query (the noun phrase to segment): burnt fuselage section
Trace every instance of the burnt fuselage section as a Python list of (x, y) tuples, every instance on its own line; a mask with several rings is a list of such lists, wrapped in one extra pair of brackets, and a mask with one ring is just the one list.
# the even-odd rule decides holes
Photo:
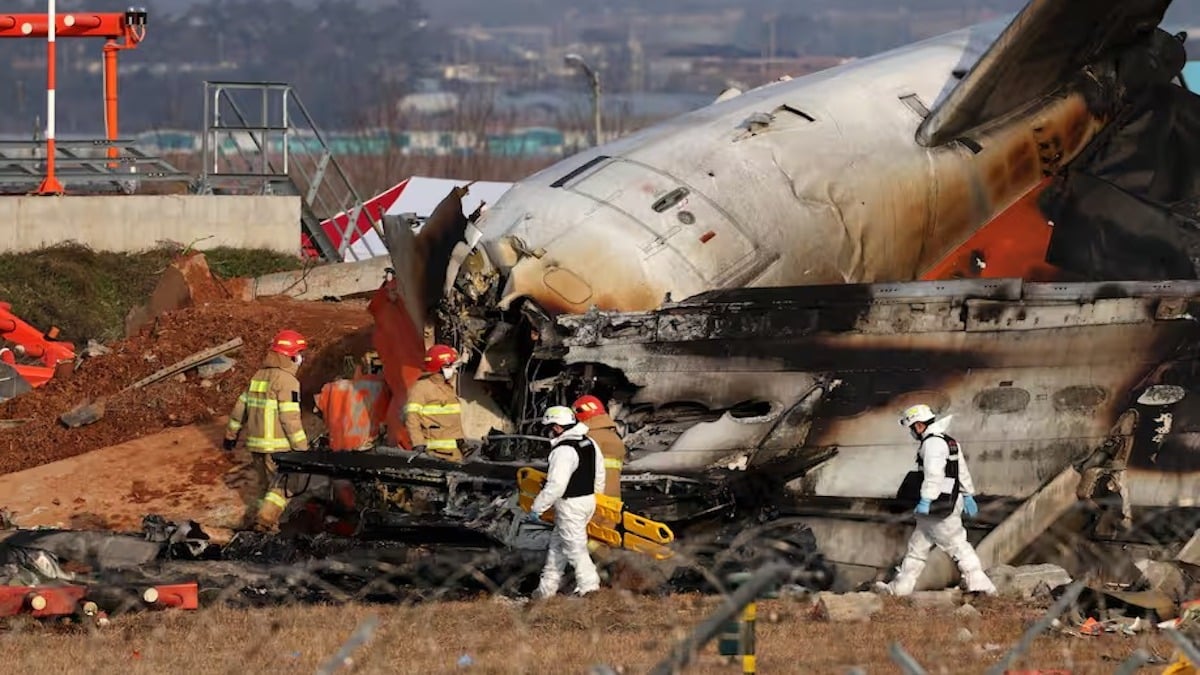
[(912, 509), (893, 500), (903, 475), (912, 468), (914, 443), (896, 423), (898, 411), (920, 401), (954, 418), (948, 431), (963, 443), (980, 500), (1008, 513), (1071, 466), (1087, 467), (1080, 499), (1095, 498), (1098, 484), (1115, 486), (1104, 502), (1128, 525), (1131, 509), (1188, 506), (1200, 487), (1195, 380), (1200, 332), (1193, 309), (1200, 296), (1200, 282), (1028, 284), (1017, 280), (957, 280), (893, 284), (810, 286), (709, 292), (644, 313), (593, 312), (550, 319), (534, 311), (514, 312), (505, 336), (526, 361), (507, 383), (485, 368), (501, 404), (519, 401), (522, 408), (509, 408), (515, 428), (534, 433), (532, 411), (591, 392), (608, 401), (631, 452), (623, 481), (644, 491), (656, 476), (676, 476), (724, 486), (736, 510), (800, 508), (827, 518), (876, 519), (893, 537), (868, 537), (883, 544), (873, 552), (858, 538), (820, 545), (831, 559), (884, 567), (907, 531), (890, 525), (897, 514)]

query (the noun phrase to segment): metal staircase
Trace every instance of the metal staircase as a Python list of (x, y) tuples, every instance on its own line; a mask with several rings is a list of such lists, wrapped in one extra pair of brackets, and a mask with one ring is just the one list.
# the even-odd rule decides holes
[[(351, 249), (347, 234), (358, 220), (364, 202), (352, 185), (300, 98), (288, 83), (205, 81), (205, 128), (202, 140), (203, 163), (196, 187), (199, 194), (222, 194), (243, 193), (297, 195), (301, 198), (303, 231), (322, 258), (328, 261), (355, 260), (388, 254), (381, 244), (372, 245), (363, 238), (355, 244), (366, 249), (365, 255)], [(341, 245), (336, 247), (321, 226), (321, 221), (346, 212), (350, 217), (340, 236)], [(383, 241), (382, 223), (368, 215), (373, 229)]]

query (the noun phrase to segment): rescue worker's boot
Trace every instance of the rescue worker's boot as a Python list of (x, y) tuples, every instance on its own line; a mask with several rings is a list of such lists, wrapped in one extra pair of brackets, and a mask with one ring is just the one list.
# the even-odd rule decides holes
[(257, 515), (254, 531), (266, 533), (278, 531), (279, 521), (287, 502), (285, 498), (278, 491), (272, 490), (265, 495), (261, 502)]
[(976, 569), (962, 575), (962, 579), (968, 594), (987, 595), (996, 595), (997, 590), (990, 578), (980, 569)]

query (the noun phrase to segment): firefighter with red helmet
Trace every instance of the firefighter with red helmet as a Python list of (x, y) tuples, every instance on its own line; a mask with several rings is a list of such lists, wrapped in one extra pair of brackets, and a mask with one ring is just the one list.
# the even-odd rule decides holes
[(405, 423), (415, 451), (428, 453), (442, 459), (455, 462), (463, 462), (464, 433), (461, 414), (461, 405), (454, 387), (451, 382), (458, 365), (459, 355), (455, 348), (435, 343), (427, 352), (424, 359), (424, 373), (410, 390), (405, 408)]
[(276, 529), (287, 502), (273, 455), (277, 452), (309, 450), (308, 438), (301, 423), (300, 386), (296, 375), (308, 343), (299, 332), (284, 329), (275, 336), (261, 367), (253, 376), (246, 391), (239, 396), (230, 415), (226, 430), (224, 449), (232, 452), (242, 431), (246, 433), (246, 448), (250, 453), (257, 477), (264, 495), (259, 501), (255, 529), (265, 531)]
[(578, 421), (585, 424), (588, 429), (588, 435), (599, 447), (604, 458), (604, 466), (606, 471), (605, 494), (620, 499), (620, 479), (623, 463), (626, 457), (627, 449), (617, 433), (615, 423), (605, 409), (601, 401), (596, 396), (586, 395), (577, 399), (572, 406)]

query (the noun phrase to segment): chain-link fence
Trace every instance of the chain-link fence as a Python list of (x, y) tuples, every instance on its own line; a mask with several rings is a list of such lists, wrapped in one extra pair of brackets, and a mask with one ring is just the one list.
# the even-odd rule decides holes
[[(1164, 672), (1182, 653), (1193, 658), (1192, 568), (1180, 551), (1196, 531), (1189, 509), (1137, 513), (1116, 533), (1098, 537), (1093, 526), (1112, 505), (1080, 502), (1003, 569), (985, 560), (1000, 594), (982, 597), (951, 589), (896, 597), (874, 591), (873, 582), (890, 578), (886, 566), (867, 575), (851, 561), (827, 560), (803, 518), (782, 516), (724, 524), (740, 531), (732, 543), (678, 539), (668, 560), (601, 546), (594, 553), (605, 588), (583, 598), (569, 597), (573, 582), (569, 571), (561, 598), (530, 600), (546, 553), (534, 544), (550, 527), (523, 522), (503, 508), (454, 520), (441, 515), (412, 517), (386, 527), (359, 527), (358, 536), (292, 531), (278, 536), (243, 532), (219, 547), (193, 525), (148, 519), (140, 536), (11, 529), (1, 548), (8, 591), (30, 587), (52, 601), (56, 584), (87, 587), (77, 611), (46, 619), (30, 618), (30, 594), (0, 596), (6, 618), (0, 644), (8, 672), (216, 672), (291, 671), (344, 672), (647, 673), (829, 672), (845, 673)], [(147, 602), (147, 589), (195, 581), (199, 609), (163, 609), (167, 601)], [(505, 546), (482, 532), (535, 529), (522, 546)], [(888, 517), (882, 524), (908, 534), (915, 522), (909, 513)], [(975, 521), (985, 521), (997, 505), (985, 505)], [(1050, 560), (1064, 567), (1023, 567)], [(990, 528), (980, 526), (970, 537), (975, 542)], [(501, 521), (481, 527), (481, 517)]]

